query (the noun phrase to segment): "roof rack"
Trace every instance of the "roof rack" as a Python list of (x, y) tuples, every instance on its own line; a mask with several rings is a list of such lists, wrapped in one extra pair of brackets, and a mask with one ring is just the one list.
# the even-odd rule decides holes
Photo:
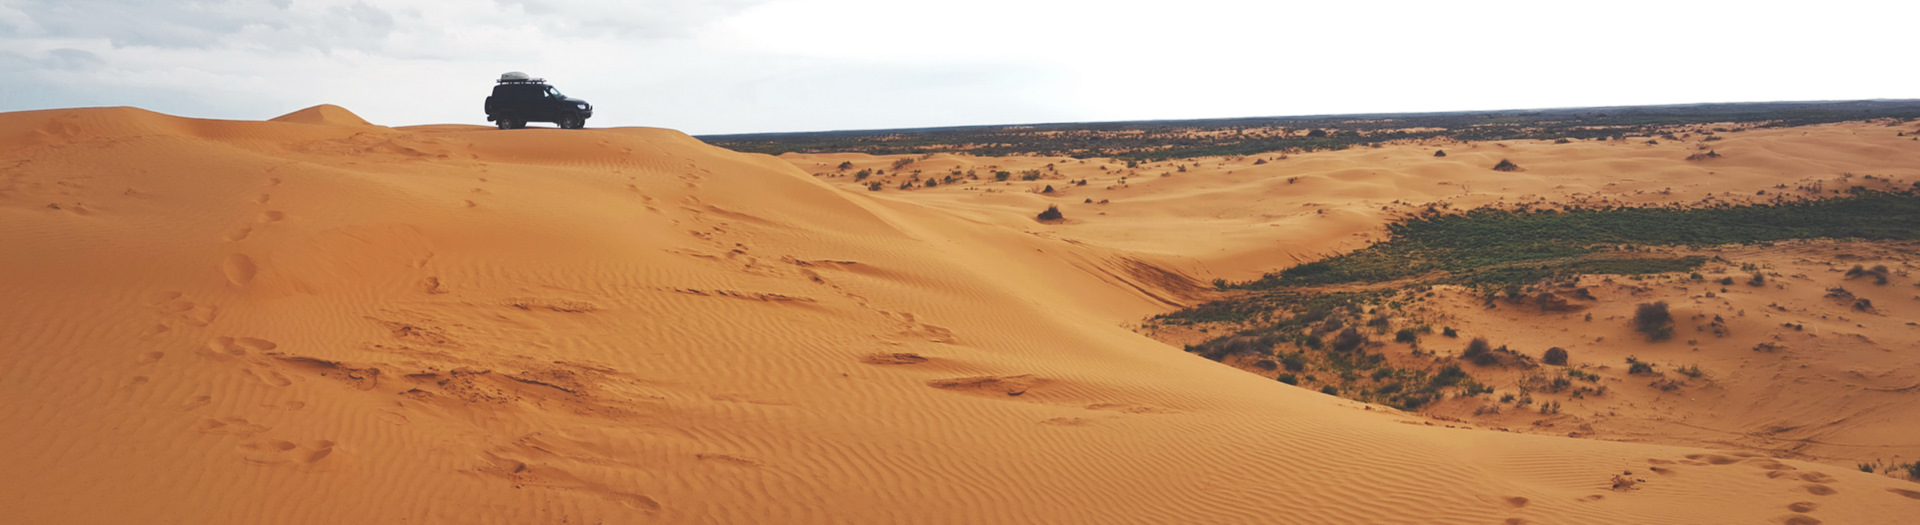
[(528, 74), (521, 72), (514, 71), (502, 74), (497, 82), (502, 84), (515, 83), (545, 83), (545, 79), (531, 78)]

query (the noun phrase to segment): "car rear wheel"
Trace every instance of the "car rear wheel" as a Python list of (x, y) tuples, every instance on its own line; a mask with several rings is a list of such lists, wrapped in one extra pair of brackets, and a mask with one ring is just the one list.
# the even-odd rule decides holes
[(568, 113), (560, 116), (556, 123), (561, 129), (580, 129), (584, 127), (584, 120), (577, 114)]
[(503, 118), (497, 120), (497, 128), (503, 130), (520, 129), (525, 127), (525, 121)]

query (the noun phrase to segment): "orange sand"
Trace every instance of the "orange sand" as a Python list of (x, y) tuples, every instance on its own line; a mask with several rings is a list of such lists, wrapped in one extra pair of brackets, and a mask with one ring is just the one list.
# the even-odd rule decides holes
[[(1863, 166), (1911, 166), (1919, 147), (1850, 136), (1886, 128), (1825, 126), (1806, 139), (1719, 146), (1726, 167), (1669, 161), (1677, 150), (1597, 144), (1465, 148), (1438, 165), (1415, 147), (1305, 155), (1211, 178), (1139, 176), (1128, 188), (1075, 187), (1062, 197), (949, 189), (874, 194), (771, 157), (731, 153), (665, 129), (497, 131), (476, 126), (378, 127), (326, 105), (266, 122), (200, 121), (123, 108), (0, 113), (0, 336), (0, 515), (19, 523), (1274, 523), (1610, 523), (1898, 522), (1920, 508), (1920, 485), (1831, 465), (1695, 448), (1460, 429), (1309, 392), (1183, 353), (1128, 329), (1142, 317), (1205, 296), (1189, 279), (1246, 278), (1297, 257), (1356, 247), (1390, 213), (1377, 210), (1395, 198), (1471, 205), (1561, 191), (1633, 195), (1632, 190), (1719, 191)], [(1066, 224), (1033, 223), (1041, 203), (1065, 200)], [(1530, 170), (1513, 179), (1482, 169), (1504, 155)]]

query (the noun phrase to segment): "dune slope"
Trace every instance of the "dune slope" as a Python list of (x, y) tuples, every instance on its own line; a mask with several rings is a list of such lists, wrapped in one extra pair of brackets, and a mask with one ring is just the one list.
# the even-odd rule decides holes
[[(1155, 264), (1156, 254), (1029, 233), (999, 222), (835, 188), (774, 157), (730, 153), (669, 130), (492, 130), (193, 120), (123, 108), (0, 113), (0, 313), (0, 472), (0, 512), (26, 523), (192, 522), (197, 523), (800, 523), (827, 522), (1106, 523), (1526, 523), (1889, 522), (1920, 507), (1913, 484), (1830, 466), (1695, 449), (1455, 429), (1301, 390), (1191, 356), (1127, 330), (1122, 321), (1186, 301), (1197, 287)], [(319, 110), (319, 124), (358, 121)]]

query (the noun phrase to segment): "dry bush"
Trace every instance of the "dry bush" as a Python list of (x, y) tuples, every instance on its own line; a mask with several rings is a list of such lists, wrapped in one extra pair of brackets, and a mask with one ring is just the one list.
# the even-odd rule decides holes
[(1337, 334), (1332, 341), (1332, 348), (1337, 351), (1343, 352), (1352, 351), (1367, 342), (1367, 339), (1352, 327), (1348, 327)]
[(1492, 169), (1497, 171), (1510, 172), (1520, 171), (1521, 169), (1518, 165), (1506, 159), (1503, 159), (1492, 168)]
[(1550, 365), (1563, 366), (1567, 364), (1569, 356), (1565, 349), (1558, 347), (1551, 347), (1543, 355), (1542, 362)]
[(1651, 303), (1644, 303), (1637, 306), (1633, 320), (1634, 325), (1637, 330), (1647, 335), (1649, 341), (1661, 341), (1669, 338), (1673, 335), (1672, 318), (1665, 301)]
[(1054, 221), (1063, 220), (1064, 216), (1057, 207), (1050, 205), (1048, 209), (1038, 214), (1037, 219), (1041, 221)]

